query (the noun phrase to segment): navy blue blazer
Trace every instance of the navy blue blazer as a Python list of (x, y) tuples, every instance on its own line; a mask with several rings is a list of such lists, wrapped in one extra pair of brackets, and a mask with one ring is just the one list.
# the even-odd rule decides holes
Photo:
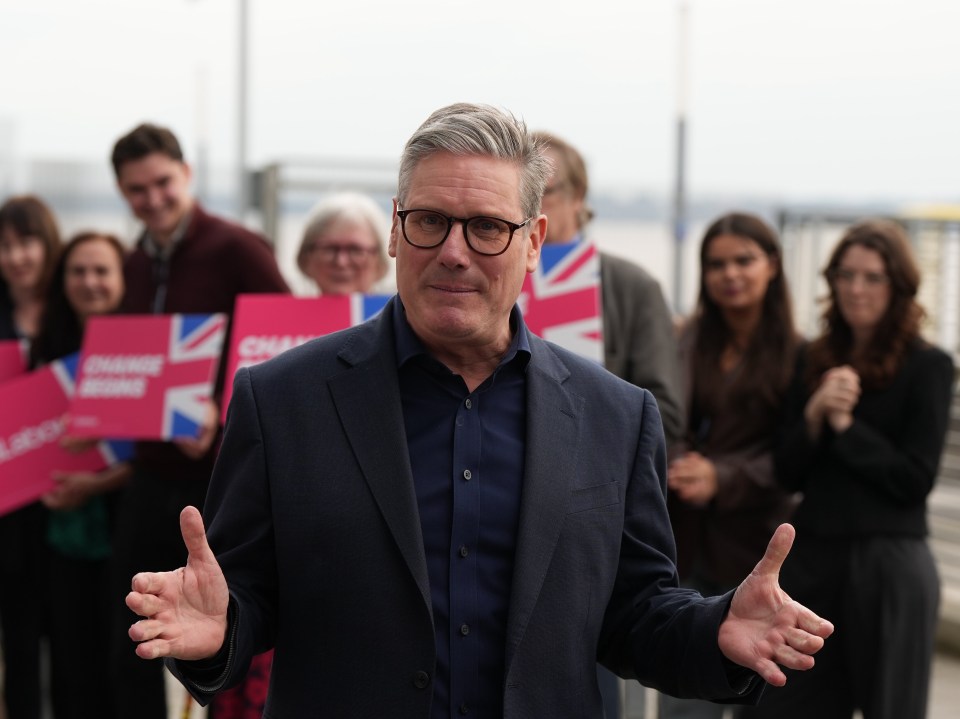
[[(240, 681), (252, 654), (276, 646), (266, 717), (286, 719), (313, 717), (429, 718), (435, 651), (428, 577), (403, 422), (392, 326), (397, 304), (392, 300), (378, 317), (360, 326), (324, 337), (237, 374), (224, 439), (204, 510), (210, 543), (228, 579), (235, 609), (220, 686)], [(716, 637), (731, 597), (707, 599), (677, 587), (674, 542), (665, 505), (665, 448), (659, 415), (652, 394), (613, 376), (598, 365), (531, 335), (527, 383), (526, 457), (505, 652), (504, 717), (601, 718), (602, 712), (594, 665), (598, 660), (619, 674), (678, 695), (734, 700)], [(205, 703), (215, 686), (197, 686), (186, 664), (173, 662), (193, 695)]]

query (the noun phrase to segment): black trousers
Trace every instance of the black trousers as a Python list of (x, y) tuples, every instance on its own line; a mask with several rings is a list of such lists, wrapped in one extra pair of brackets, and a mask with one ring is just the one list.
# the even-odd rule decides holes
[(112, 691), (105, 668), (107, 664), (111, 614), (107, 578), (107, 560), (72, 559), (52, 549), (49, 556), (50, 595), (61, 598), (50, 614), (49, 623), (52, 705), (56, 719), (112, 719)]
[(817, 539), (800, 534), (781, 573), (781, 585), (790, 596), (834, 623), (835, 632), (815, 658), (815, 667), (807, 672), (786, 671), (787, 683), (783, 688), (767, 687), (758, 707), (743, 708), (741, 716), (753, 719), (849, 719), (858, 708), (866, 719), (925, 719), (929, 689), (939, 602), (939, 579), (932, 555), (924, 539), (909, 537), (884, 537)]
[(42, 645), (48, 630), (47, 560), (48, 552), (46, 540), (47, 511), (40, 503), (34, 503), (0, 518), (0, 631), (4, 663), (3, 696), (8, 719), (39, 719), (42, 711)]
[(185, 565), (187, 555), (179, 529), (179, 515), (184, 506), (192, 505), (202, 509), (208, 481), (185, 480), (138, 468), (121, 495), (118, 506), (114, 556), (111, 565), (110, 576), (113, 612), (111, 645), (109, 660), (109, 677), (113, 690), (115, 714), (119, 719), (166, 719), (167, 713), (162, 660), (144, 660), (135, 655), (135, 646), (128, 635), (128, 628), (140, 618), (126, 607), (124, 600), (130, 589), (133, 575), (142, 571), (169, 571)]

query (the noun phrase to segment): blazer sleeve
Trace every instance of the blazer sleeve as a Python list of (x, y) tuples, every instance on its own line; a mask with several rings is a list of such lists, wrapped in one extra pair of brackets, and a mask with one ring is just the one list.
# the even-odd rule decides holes
[(729, 662), (720, 651), (717, 639), (720, 625), (728, 610), (733, 593), (718, 597), (703, 598), (696, 591), (678, 588), (673, 535), (666, 507), (666, 454), (660, 420), (652, 397), (645, 391), (642, 424), (632, 473), (625, 497), (626, 506), (618, 574), (604, 623), (599, 649), (599, 660), (621, 676), (638, 678), (640, 682), (675, 696), (707, 698), (719, 702), (751, 703), (757, 700), (764, 684), (756, 675)]
[(242, 368), (237, 373), (222, 446), (213, 474), (204, 507), (204, 519), (209, 543), (226, 577), (230, 588), (231, 606), (226, 646), (212, 662), (197, 663), (174, 661), (171, 667), (198, 701), (205, 704), (219, 690), (234, 685), (244, 677), (253, 655), (271, 648), (276, 618), (277, 572), (275, 559), (271, 503), (265, 462), (264, 443), (257, 403), (248, 368)]

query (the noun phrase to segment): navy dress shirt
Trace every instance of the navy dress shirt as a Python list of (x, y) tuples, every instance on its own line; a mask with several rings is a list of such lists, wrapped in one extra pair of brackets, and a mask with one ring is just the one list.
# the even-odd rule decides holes
[(519, 514), (525, 452), (526, 386), (525, 373), (530, 351), (522, 316), (516, 306), (511, 314), (512, 344), (494, 372), (475, 391), (469, 392), (463, 379), (431, 356), (407, 323), (404, 312), (397, 312), (395, 331), (404, 422), (418, 505), (430, 586), (437, 647), (437, 661), (433, 688), (432, 719), (466, 716), (502, 717), (505, 664), (505, 639)]

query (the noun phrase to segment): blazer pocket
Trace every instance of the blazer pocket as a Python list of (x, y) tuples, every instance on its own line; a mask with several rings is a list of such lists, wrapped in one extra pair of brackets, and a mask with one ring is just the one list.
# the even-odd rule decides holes
[(567, 513), (572, 514), (620, 504), (619, 491), (619, 485), (615, 482), (608, 483), (571, 491)]

